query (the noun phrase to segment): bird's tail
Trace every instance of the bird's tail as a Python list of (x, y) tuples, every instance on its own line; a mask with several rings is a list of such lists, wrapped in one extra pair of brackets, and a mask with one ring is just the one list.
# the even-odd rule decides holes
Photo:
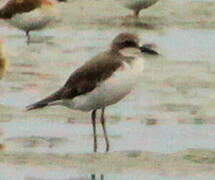
[(55, 93), (51, 95), (46, 98), (39, 101), (33, 104), (26, 106), (26, 111), (34, 110), (35, 109), (39, 109), (49, 105), (53, 105), (55, 101), (56, 102), (58, 100), (60, 100), (60, 97), (58, 93)]

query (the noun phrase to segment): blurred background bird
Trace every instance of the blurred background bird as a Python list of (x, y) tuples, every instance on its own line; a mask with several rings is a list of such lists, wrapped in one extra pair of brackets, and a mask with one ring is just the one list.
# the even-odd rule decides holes
[(160, 0), (120, 0), (120, 3), (125, 7), (129, 9), (133, 10), (134, 16), (135, 17), (139, 17), (139, 14), (142, 9), (145, 9), (153, 5)]
[(10, 24), (19, 29), (25, 31), (27, 37), (27, 41), (29, 44), (30, 40), (30, 31), (40, 30), (55, 22), (59, 16), (59, 12), (57, 6), (57, 1), (45, 0), (8, 0), (0, 9), (0, 18), (5, 20)]

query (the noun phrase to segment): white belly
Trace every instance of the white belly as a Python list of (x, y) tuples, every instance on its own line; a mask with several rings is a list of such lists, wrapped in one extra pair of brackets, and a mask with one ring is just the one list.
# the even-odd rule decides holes
[(45, 9), (40, 8), (38, 9), (37, 9), (27, 13), (18, 14), (14, 16), (9, 20), (7, 20), (9, 24), (10, 24), (18, 28), (19, 29), (26, 31), (39, 30), (44, 28), (48, 25), (56, 20), (57, 11), (53, 10), (54, 11), (47, 10), (49, 11), (45, 12)]
[(91, 92), (85, 95), (82, 95), (75, 98), (71, 100), (65, 100), (64, 105), (70, 108), (85, 111), (89, 111), (94, 109), (98, 109), (109, 105), (114, 104), (121, 100), (123, 98), (133, 89), (140, 78), (143, 70), (143, 62), (144, 62), (142, 58), (138, 58), (131, 64), (133, 65), (129, 65), (125, 62), (123, 67), (118, 69), (113, 75), (104, 82), (102, 83), (96, 88)]
[(151, 6), (157, 2), (159, 0), (120, 0), (122, 4), (126, 7), (130, 9), (135, 9), (133, 10), (137, 9), (141, 10), (141, 9), (150, 7)]

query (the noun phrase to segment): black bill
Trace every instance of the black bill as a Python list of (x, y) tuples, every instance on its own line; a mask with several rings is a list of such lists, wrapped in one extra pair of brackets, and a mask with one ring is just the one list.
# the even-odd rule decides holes
[(146, 44), (140, 47), (141, 52), (146, 53), (144, 54), (155, 55), (159, 55), (159, 53), (152, 49), (151, 46), (152, 45)]

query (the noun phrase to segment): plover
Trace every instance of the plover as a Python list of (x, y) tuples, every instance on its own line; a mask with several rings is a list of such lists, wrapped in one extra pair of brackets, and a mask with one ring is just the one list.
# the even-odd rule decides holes
[(0, 9), (0, 18), (1, 18), (5, 20), (10, 24), (19, 29), (25, 31), (27, 37), (27, 41), (29, 44), (30, 40), (30, 31), (40, 30), (44, 28), (51, 23), (53, 23), (57, 18), (59, 14), (58, 10), (56, 6), (57, 1), (47, 0), (8, 0)]
[(105, 112), (105, 108), (110, 105), (115, 104), (129, 94), (139, 80), (141, 76), (144, 66), (144, 59), (143, 52), (155, 54), (155, 51), (151, 50), (147, 47), (139, 47), (139, 40), (137, 36), (129, 33), (121, 33), (112, 40), (110, 49), (101, 53), (87, 62), (71, 74), (64, 86), (54, 93), (46, 98), (40, 101), (26, 107), (27, 110), (31, 110), (54, 105), (61, 105), (75, 110), (88, 111), (92, 111), (91, 116), (94, 139), (94, 152), (98, 151), (97, 150), (96, 119), (96, 114), (97, 110), (101, 110), (101, 115), (100, 120), (104, 134), (106, 146), (106, 152), (109, 151), (109, 142), (106, 129)]
[(119, 0), (120, 3), (124, 5), (123, 6), (129, 9), (133, 10), (135, 18), (136, 17), (138, 17), (141, 10), (149, 7), (155, 4), (158, 0)]
[(5, 51), (4, 41), (0, 40), (0, 80), (2, 78), (6, 71), (8, 66), (8, 59), (6, 58)]

